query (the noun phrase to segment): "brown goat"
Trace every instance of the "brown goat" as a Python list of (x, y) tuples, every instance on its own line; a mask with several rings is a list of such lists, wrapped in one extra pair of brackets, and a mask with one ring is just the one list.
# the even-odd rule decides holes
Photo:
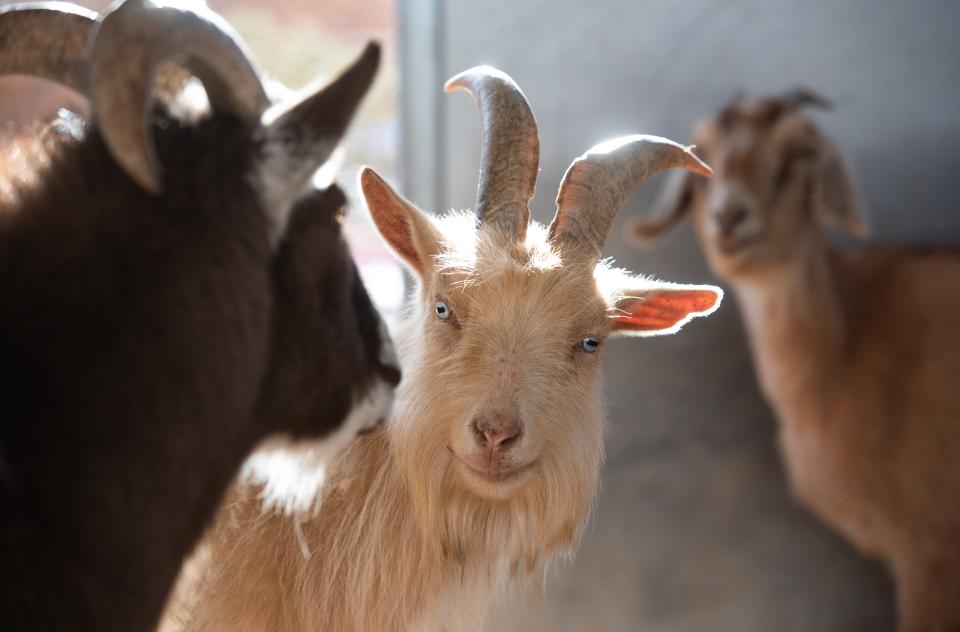
[[(390, 343), (360, 281), (339, 228), (346, 198), (335, 185), (321, 190), (310, 183), (311, 174), (333, 151), (376, 72), (379, 50), (373, 45), (336, 81), (302, 98), (272, 105), (242, 47), (219, 17), (202, 7), (131, 0), (98, 17), (70, 4), (18, 5), (0, 11), (0, 74), (31, 74), (58, 81), (90, 97), (92, 124), (66, 113), (43, 134), (4, 140), (0, 233), (0, 630), (140, 631), (153, 630), (181, 564), (202, 533), (246, 456), (266, 438), (316, 438), (329, 452), (385, 417), (399, 375)], [(193, 110), (179, 89), (154, 97), (152, 77), (170, 56), (204, 82), (208, 106)], [(174, 89), (186, 76), (159, 71)]]
[(675, 178), (661, 200), (658, 219), (640, 219), (627, 229), (640, 240), (655, 237), (690, 210), (711, 269), (735, 288), (748, 332), (760, 384), (780, 421), (780, 441), (794, 492), (812, 510), (864, 552), (884, 559), (896, 577), (902, 631), (960, 630), (960, 394), (954, 382), (960, 371), (960, 343), (955, 328), (960, 316), (960, 253), (873, 246), (851, 255), (836, 251), (823, 235), (823, 226), (840, 226), (861, 237), (867, 232), (849, 175), (834, 145), (798, 110), (802, 105), (826, 103), (809, 92), (800, 91), (783, 97), (734, 102), (714, 118), (701, 122), (694, 137), (699, 150), (717, 171), (710, 184)]
[(599, 145), (573, 163), (560, 188), (557, 214), (549, 230), (529, 222), (528, 206), (538, 173), (539, 141), (532, 111), (513, 80), (492, 68), (475, 68), (450, 81), (447, 89), (467, 89), (481, 105), (485, 133), (477, 211), (436, 220), (398, 195), (369, 168), (360, 174), (361, 187), (379, 232), (420, 282), (399, 345), (406, 377), (399, 390), (396, 410), (386, 427), (356, 441), (332, 463), (315, 505), (289, 514), (262, 508), (261, 488), (241, 484), (225, 506), (210, 537), (180, 587), (166, 628), (209, 631), (475, 629), (482, 627), (490, 601), (500, 590), (518, 587), (553, 558), (571, 554), (597, 491), (603, 447), (599, 359), (609, 336), (669, 334), (693, 317), (709, 314), (719, 305), (721, 291), (709, 286), (681, 286), (633, 276), (597, 261), (616, 214), (632, 188), (653, 172), (676, 165), (707, 175), (710, 171), (683, 147), (658, 137), (634, 136)]

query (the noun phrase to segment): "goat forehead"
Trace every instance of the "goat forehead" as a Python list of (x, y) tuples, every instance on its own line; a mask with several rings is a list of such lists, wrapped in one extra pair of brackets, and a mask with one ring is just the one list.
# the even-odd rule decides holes
[(815, 133), (808, 121), (799, 116), (787, 114), (773, 121), (761, 119), (743, 118), (722, 127), (717, 124), (709, 135), (705, 133), (699, 147), (716, 172), (715, 185), (725, 180), (742, 180), (748, 183), (756, 178), (762, 178), (778, 166), (778, 157), (786, 147), (796, 142), (808, 142)]
[(594, 323), (598, 333), (602, 333), (607, 305), (597, 285), (593, 266), (582, 264), (564, 264), (547, 239), (547, 228), (533, 221), (529, 224), (526, 243), (521, 245), (507, 243), (493, 231), (475, 231), (475, 219), (463, 213), (442, 219), (447, 250), (438, 257), (435, 283), (438, 294), (449, 297), (468, 320), (499, 336), (499, 332), (535, 332), (541, 329), (554, 332), (559, 337), (569, 329), (586, 327)]
[(718, 185), (725, 181), (734, 180), (750, 180), (762, 165), (762, 157), (758, 155), (758, 150), (762, 150), (757, 132), (749, 128), (740, 128), (727, 135), (709, 150), (704, 152), (715, 173), (709, 184)]
[(782, 140), (788, 137), (796, 135), (805, 136), (814, 131), (812, 123), (804, 116), (800, 114), (787, 112), (773, 119), (756, 116), (745, 116), (722, 125), (717, 121), (713, 138), (731, 147), (737, 147), (742, 150), (747, 151), (774, 141)]
[(527, 339), (546, 337), (562, 338), (570, 331), (605, 323), (606, 302), (600, 296), (593, 275), (557, 268), (546, 270), (507, 270), (486, 278), (481, 283), (465, 287), (463, 291), (471, 315), (476, 322), (486, 328), (494, 327)]
[(798, 114), (791, 114), (783, 117), (769, 132), (767, 142), (782, 147), (796, 143), (813, 143), (819, 141), (819, 133), (815, 125), (807, 118)]

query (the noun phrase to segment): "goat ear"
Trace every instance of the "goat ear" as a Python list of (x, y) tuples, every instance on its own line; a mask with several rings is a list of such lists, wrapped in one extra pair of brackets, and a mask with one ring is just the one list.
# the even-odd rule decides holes
[(709, 315), (718, 309), (724, 295), (721, 288), (709, 285), (690, 285), (659, 282), (648, 282), (637, 289), (625, 289), (613, 307), (614, 314), (611, 335), (649, 336), (671, 334), (676, 332), (691, 319)]
[(647, 216), (633, 218), (627, 224), (625, 229), (628, 240), (636, 247), (651, 247), (666, 232), (682, 220), (692, 206), (694, 191), (694, 175), (686, 170), (674, 170), (669, 175), (666, 183), (660, 192)]
[(814, 213), (821, 226), (843, 228), (858, 238), (866, 238), (869, 234), (869, 227), (867, 219), (859, 203), (859, 196), (848, 168), (846, 162), (836, 147), (831, 143), (824, 141), (817, 160), (813, 195)]
[(440, 234), (428, 216), (398, 194), (377, 174), (370, 168), (364, 167), (359, 174), (360, 187), (377, 230), (397, 255), (422, 279), (428, 278), (431, 270), (432, 257), (440, 252)]

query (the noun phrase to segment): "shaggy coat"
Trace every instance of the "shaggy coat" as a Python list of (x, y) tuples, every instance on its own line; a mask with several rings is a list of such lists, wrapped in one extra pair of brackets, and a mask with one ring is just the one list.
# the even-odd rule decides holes
[(485, 127), (477, 213), (456, 215), (438, 221), (406, 201), (369, 168), (361, 171), (360, 184), (377, 230), (419, 281), (401, 337), (405, 377), (390, 424), (356, 441), (323, 472), (275, 461), (294, 474), (297, 495), (284, 495), (275, 472), (255, 469), (234, 488), (205, 544), (185, 569), (163, 629), (196, 631), (477, 629), (483, 626), (490, 599), (507, 587), (517, 587), (556, 557), (571, 554), (596, 492), (604, 443), (598, 353), (613, 334), (647, 335), (672, 333), (691, 318), (712, 313), (723, 294), (711, 286), (681, 286), (632, 276), (597, 262), (614, 217), (631, 189), (655, 171), (677, 165), (707, 175), (710, 170), (686, 148), (661, 137), (633, 136), (597, 145), (574, 162), (561, 184), (556, 217), (549, 230), (530, 224), (528, 207), (538, 172), (539, 142), (533, 113), (515, 81), (496, 69), (477, 66), (450, 80), (446, 89), (464, 89), (477, 97)]
[[(603, 345), (609, 336), (632, 331), (628, 319), (656, 313), (668, 320), (657, 327), (673, 328), (692, 314), (710, 313), (719, 299), (714, 288), (673, 286), (588, 263), (564, 265), (541, 226), (531, 225), (524, 244), (515, 249), (494, 229), (475, 230), (475, 216), (456, 215), (437, 221), (408, 204), (369, 170), (362, 174), (363, 189), (379, 231), (419, 278), (410, 313), (397, 340), (405, 374), (391, 421), (383, 428), (358, 439), (330, 464), (316, 498), (292, 508), (261, 485), (243, 482), (231, 493), (212, 531), (182, 579), (163, 631), (190, 631), (481, 629), (492, 598), (539, 575), (552, 559), (572, 554), (596, 493), (603, 452), (599, 354), (584, 348), (585, 335)], [(471, 420), (494, 414), (520, 416), (524, 430), (496, 467), (475, 451)], [(684, 305), (678, 317), (661, 298), (676, 297)], [(683, 302), (690, 291), (696, 292), (696, 304)]]

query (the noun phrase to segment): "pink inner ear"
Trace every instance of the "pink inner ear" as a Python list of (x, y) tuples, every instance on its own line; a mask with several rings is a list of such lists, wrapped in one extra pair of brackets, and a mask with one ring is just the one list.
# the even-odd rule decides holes
[(638, 299), (626, 308), (627, 314), (615, 317), (615, 328), (639, 331), (653, 331), (669, 329), (683, 320), (689, 315), (708, 311), (717, 303), (718, 295), (712, 291), (702, 290), (668, 290), (644, 295), (642, 299)]

